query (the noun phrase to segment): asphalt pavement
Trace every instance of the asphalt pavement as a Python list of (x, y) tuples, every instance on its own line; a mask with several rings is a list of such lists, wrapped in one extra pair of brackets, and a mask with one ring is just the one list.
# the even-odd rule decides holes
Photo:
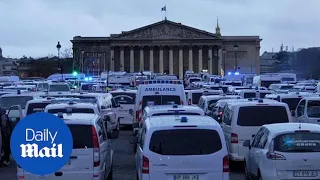
[[(114, 174), (113, 173), (114, 180), (135, 180), (136, 175), (134, 154), (132, 146), (129, 142), (129, 140), (133, 137), (132, 134), (132, 130), (121, 130), (120, 134), (118, 139), (115, 140), (111, 143), (114, 148), (115, 153), (114, 158), (114, 162), (113, 166)], [(16, 180), (16, 166), (13, 161), (13, 163), (8, 167), (0, 167), (0, 174), (1, 180)], [(240, 165), (235, 166), (237, 167), (232, 168), (232, 170), (230, 174), (230, 180), (244, 180), (243, 167)]]

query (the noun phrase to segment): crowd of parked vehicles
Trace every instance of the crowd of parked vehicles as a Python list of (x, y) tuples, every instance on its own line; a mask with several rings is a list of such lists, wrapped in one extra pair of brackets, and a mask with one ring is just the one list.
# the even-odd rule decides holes
[[(229, 179), (229, 169), (237, 162), (244, 163), (246, 179), (320, 179), (320, 84), (315, 80), (298, 81), (296, 75), (291, 73), (274, 73), (259, 75), (252, 74), (228, 73), (223, 77), (206, 73), (197, 73), (186, 71), (182, 81), (173, 75), (158, 74), (148, 71), (136, 73), (116, 72), (103, 72), (100, 76), (88, 77), (83, 74), (54, 74), (47, 79), (39, 78), (24, 80), (14, 77), (0, 77), (0, 106), (5, 108), (13, 127), (22, 118), (33, 113), (42, 112), (51, 113), (65, 120), (73, 135), (74, 151), (68, 164), (60, 170), (59, 178), (50, 177), (53, 179), (65, 180), (74, 179), (112, 179), (114, 153), (109, 141), (119, 138), (120, 125), (131, 127), (133, 136), (130, 142), (135, 153), (136, 169), (136, 178), (140, 180), (150, 179), (155, 180), (171, 179), (176, 180)], [(17, 175), (19, 180), (33, 179), (35, 176), (18, 167)]]

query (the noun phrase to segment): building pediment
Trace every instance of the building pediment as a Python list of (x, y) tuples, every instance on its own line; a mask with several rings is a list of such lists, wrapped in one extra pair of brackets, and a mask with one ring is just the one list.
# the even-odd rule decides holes
[(111, 39), (116, 39), (114, 40), (121, 39), (214, 39), (218, 37), (215, 34), (194, 28), (170, 21), (166, 20), (153, 24), (140, 28), (130, 31), (123, 32), (120, 34), (111, 36)]

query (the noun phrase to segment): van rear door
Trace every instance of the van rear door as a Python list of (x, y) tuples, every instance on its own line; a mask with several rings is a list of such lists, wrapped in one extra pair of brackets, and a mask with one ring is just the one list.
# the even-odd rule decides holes
[(149, 161), (149, 175), (150, 179), (190, 180), (201, 179), (222, 179), (223, 173), (223, 159), (227, 154), (225, 146), (221, 140), (224, 136), (219, 134), (215, 129), (185, 128), (177, 127), (179, 128), (160, 130), (155, 131), (145, 145), (144, 150), (145, 154), (144, 155)]
[(67, 124), (72, 134), (73, 138), (73, 150), (70, 158), (67, 164), (58, 171), (58, 172), (51, 175), (50, 180), (59, 180), (82, 179), (93, 179), (93, 144), (92, 131), (92, 127), (93, 126), (89, 125)]
[(258, 104), (255, 106), (243, 106), (239, 108), (239, 112), (238, 114), (237, 121), (233, 130), (234, 133), (238, 136), (239, 152), (239, 156), (245, 156), (248, 151), (248, 147), (243, 147), (243, 142), (247, 140), (251, 140), (261, 127), (261, 126), (266, 124), (281, 123), (285, 123), (289, 122), (289, 115), (285, 106), (273, 106), (265, 104)]

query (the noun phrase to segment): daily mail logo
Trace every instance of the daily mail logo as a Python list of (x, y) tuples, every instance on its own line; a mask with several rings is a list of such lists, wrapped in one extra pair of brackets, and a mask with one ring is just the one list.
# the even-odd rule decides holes
[(144, 91), (161, 91), (159, 92), (168, 91), (176, 91), (176, 88), (161, 87), (150, 87), (152, 88), (148, 87), (144, 89), (146, 90)]
[(39, 148), (38, 144), (34, 143), (30, 144), (30, 143), (26, 144), (22, 144), (20, 145), (21, 149), (21, 157), (25, 158), (28, 157), (32, 158), (36, 158), (41, 157), (39, 158), (50, 157), (58, 157), (62, 158), (63, 154), (62, 150), (63, 146), (61, 143), (59, 144), (54, 143), (58, 132), (56, 131), (53, 133), (48, 130), (50, 129), (44, 129), (42, 133), (42, 131), (36, 131), (33, 129), (27, 128), (25, 132), (26, 132), (26, 142), (34, 142), (32, 141), (40, 142), (49, 142), (53, 145), (50, 147), (44, 147), (40, 149)]
[(29, 115), (19, 121), (12, 132), (10, 145), (13, 157), (18, 165), (24, 170), (36, 175), (47, 175), (56, 172), (68, 163), (73, 147), (73, 138), (70, 130), (63, 120), (49, 113), (40, 112)]

